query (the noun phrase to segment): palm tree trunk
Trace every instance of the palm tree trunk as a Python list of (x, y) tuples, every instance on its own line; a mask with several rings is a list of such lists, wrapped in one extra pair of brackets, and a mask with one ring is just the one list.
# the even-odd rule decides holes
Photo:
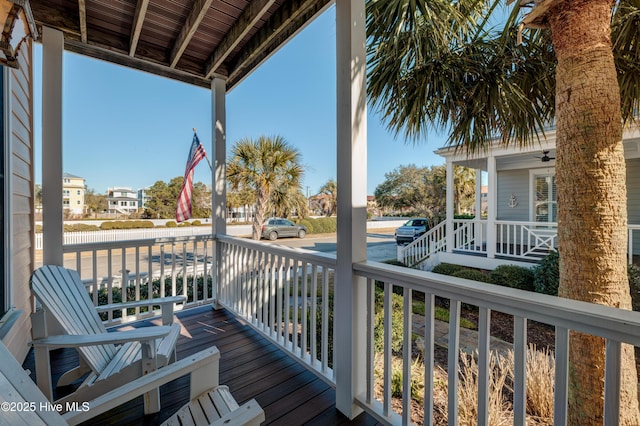
[[(627, 309), (631, 308), (626, 256), (627, 220), (626, 172), (623, 148), (619, 90), (613, 58), (610, 35), (611, 1), (593, 0), (559, 1), (549, 16), (554, 47), (558, 61), (556, 78), (558, 228), (558, 245), (561, 258), (559, 296)], [(572, 332), (570, 344), (569, 424), (603, 424), (604, 343), (601, 339)], [(620, 424), (640, 425), (637, 394), (637, 378), (633, 348), (625, 344), (622, 357), (621, 412)]]
[(256, 240), (260, 240), (261, 236), (261, 228), (264, 222), (269, 196), (269, 190), (263, 187), (258, 189), (256, 204), (256, 213), (253, 221), (252, 228), (252, 239)]

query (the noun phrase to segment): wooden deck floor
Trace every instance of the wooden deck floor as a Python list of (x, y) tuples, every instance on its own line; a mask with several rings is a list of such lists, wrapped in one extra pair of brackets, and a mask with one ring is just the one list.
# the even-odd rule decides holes
[[(335, 390), (250, 327), (237, 319), (225, 309), (215, 310), (207, 306), (181, 311), (177, 315), (184, 328), (178, 343), (178, 359), (213, 345), (217, 346), (221, 353), (220, 372), (220, 383), (228, 385), (233, 395), (240, 404), (254, 397), (264, 410), (266, 419), (263, 424), (284, 425), (340, 425), (344, 424), (365, 425), (379, 425), (370, 415), (362, 414), (351, 422), (335, 409)], [(183, 377), (161, 387), (162, 412), (144, 417), (142, 396), (91, 420), (88, 424), (147, 425), (159, 424), (171, 415), (188, 400), (188, 377)], [(54, 383), (63, 372), (78, 364), (76, 350), (54, 350), (51, 355)], [(23, 366), (31, 371), (35, 371), (33, 356), (30, 352)], [(62, 389), (57, 397), (70, 391)]]

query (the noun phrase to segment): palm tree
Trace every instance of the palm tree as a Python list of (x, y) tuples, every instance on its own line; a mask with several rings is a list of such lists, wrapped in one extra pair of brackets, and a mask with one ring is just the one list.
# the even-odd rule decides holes
[[(430, 126), (450, 130), (449, 144), (470, 153), (484, 150), (492, 137), (498, 134), (503, 143), (527, 144), (535, 141), (544, 124), (556, 118), (557, 136), (558, 247), (562, 260), (560, 270), (560, 294), (565, 297), (624, 308), (631, 306), (626, 270), (626, 201), (625, 164), (622, 145), (622, 124), (638, 111), (640, 95), (639, 5), (637, 0), (549, 0), (535, 3), (549, 8), (535, 7), (525, 21), (541, 30), (525, 31), (522, 46), (517, 43), (519, 11), (515, 8), (501, 33), (489, 30), (490, 15), (496, 10), (498, 0), (470, 0), (450, 1), (369, 0), (367, 22), (369, 41), (369, 95), (375, 107), (382, 111), (390, 128), (416, 138), (423, 136)], [(604, 343), (600, 340), (572, 334), (570, 360), (569, 424), (602, 424)], [(640, 424), (637, 396), (637, 377), (632, 348), (627, 346), (623, 349), (620, 424)]]
[(334, 179), (330, 179), (320, 188), (319, 193), (324, 194), (328, 196), (329, 200), (328, 199), (329, 205), (326, 215), (329, 217), (335, 214), (337, 210), (337, 184)]
[(307, 199), (302, 192), (300, 188), (287, 185), (275, 187), (269, 201), (275, 216), (284, 217), (286, 218), (294, 214), (301, 219), (308, 216), (308, 203)]
[(256, 213), (254, 217), (252, 231), (252, 238), (256, 240), (260, 239), (262, 224), (269, 207), (269, 202), (275, 188), (290, 187), (300, 189), (303, 172), (300, 162), (301, 156), (297, 149), (293, 147), (281, 136), (266, 137), (261, 135), (256, 141), (249, 138), (240, 139), (233, 147), (227, 169), (227, 176), (231, 189), (236, 191), (248, 188), (252, 189), (256, 195)]
[(473, 197), (475, 193), (475, 188), (476, 174), (475, 170), (467, 167), (459, 166), (454, 166), (454, 202), (456, 214), (461, 214), (463, 209), (470, 208), (473, 204)]

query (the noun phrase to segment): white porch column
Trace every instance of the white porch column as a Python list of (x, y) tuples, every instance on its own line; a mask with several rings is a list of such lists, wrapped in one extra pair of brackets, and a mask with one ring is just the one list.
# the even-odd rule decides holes
[(497, 216), (497, 185), (496, 162), (495, 156), (490, 155), (487, 160), (488, 183), (487, 206), (488, 211), (487, 224), (487, 258), (494, 258), (497, 244), (497, 230), (495, 221)]
[(367, 156), (366, 125), (366, 59), (365, 0), (336, 0), (337, 121), (337, 184), (340, 191), (337, 207), (337, 261), (335, 297), (335, 322), (334, 338), (336, 385), (336, 407), (351, 420), (363, 410), (354, 404), (354, 398), (365, 391), (365, 386), (366, 320), (366, 280), (353, 275), (352, 263), (366, 260), (366, 160)]
[(453, 252), (454, 246), (454, 169), (454, 163), (447, 157), (446, 164), (446, 238), (446, 252), (450, 253)]
[(62, 105), (63, 59), (64, 41), (62, 32), (51, 28), (43, 27), (42, 38), (43, 63), (42, 68), (42, 158), (47, 160), (42, 162), (43, 234), (43, 263), (63, 266), (63, 175), (62, 152)]
[[(215, 77), (211, 81), (212, 101), (212, 145), (210, 151), (213, 155), (212, 162), (213, 169), (212, 174), (212, 232), (214, 236), (217, 234), (226, 235), (226, 217), (227, 213), (226, 202), (226, 80)], [(216, 241), (214, 247), (212, 270), (214, 271), (213, 295), (216, 305), (219, 298), (222, 274), (220, 250)]]
[(221, 78), (213, 78), (211, 83), (212, 97), (212, 121), (213, 125), (212, 136), (213, 134), (211, 152), (213, 153), (212, 194), (212, 206), (213, 234), (226, 234), (226, 217), (227, 213), (226, 202), (226, 81)]
[(476, 182), (475, 195), (475, 216), (474, 220), (475, 224), (474, 229), (474, 246), (480, 249), (482, 248), (483, 239), (481, 222), (482, 218), (481, 204), (482, 188), (482, 169), (475, 169)]

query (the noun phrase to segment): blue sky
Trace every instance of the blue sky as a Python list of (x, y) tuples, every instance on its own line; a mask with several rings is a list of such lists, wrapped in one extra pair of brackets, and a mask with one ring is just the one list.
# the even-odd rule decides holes
[[(124, 186), (136, 189), (148, 186), (159, 180), (167, 182), (174, 177), (183, 175), (194, 126), (209, 155), (211, 144), (211, 91), (69, 53), (65, 53), (63, 91), (63, 171), (85, 178), (87, 187), (101, 193), (114, 186)], [(245, 137), (256, 138), (261, 135), (281, 135), (301, 152), (306, 171), (302, 189), (314, 195), (327, 180), (336, 178), (335, 9), (334, 5), (306, 28), (227, 95), (227, 153), (235, 141)], [(445, 136), (435, 134), (416, 144), (394, 136), (384, 128), (379, 116), (368, 110), (368, 193), (373, 194), (375, 187), (384, 181), (384, 174), (401, 165), (413, 164), (427, 166), (445, 163), (432, 151), (444, 145)], [(41, 48), (38, 44), (35, 51), (36, 143), (40, 145)], [(208, 166), (204, 160), (196, 167), (195, 180), (210, 183), (211, 177)], [(37, 148), (36, 183), (41, 181), (41, 157)]]

